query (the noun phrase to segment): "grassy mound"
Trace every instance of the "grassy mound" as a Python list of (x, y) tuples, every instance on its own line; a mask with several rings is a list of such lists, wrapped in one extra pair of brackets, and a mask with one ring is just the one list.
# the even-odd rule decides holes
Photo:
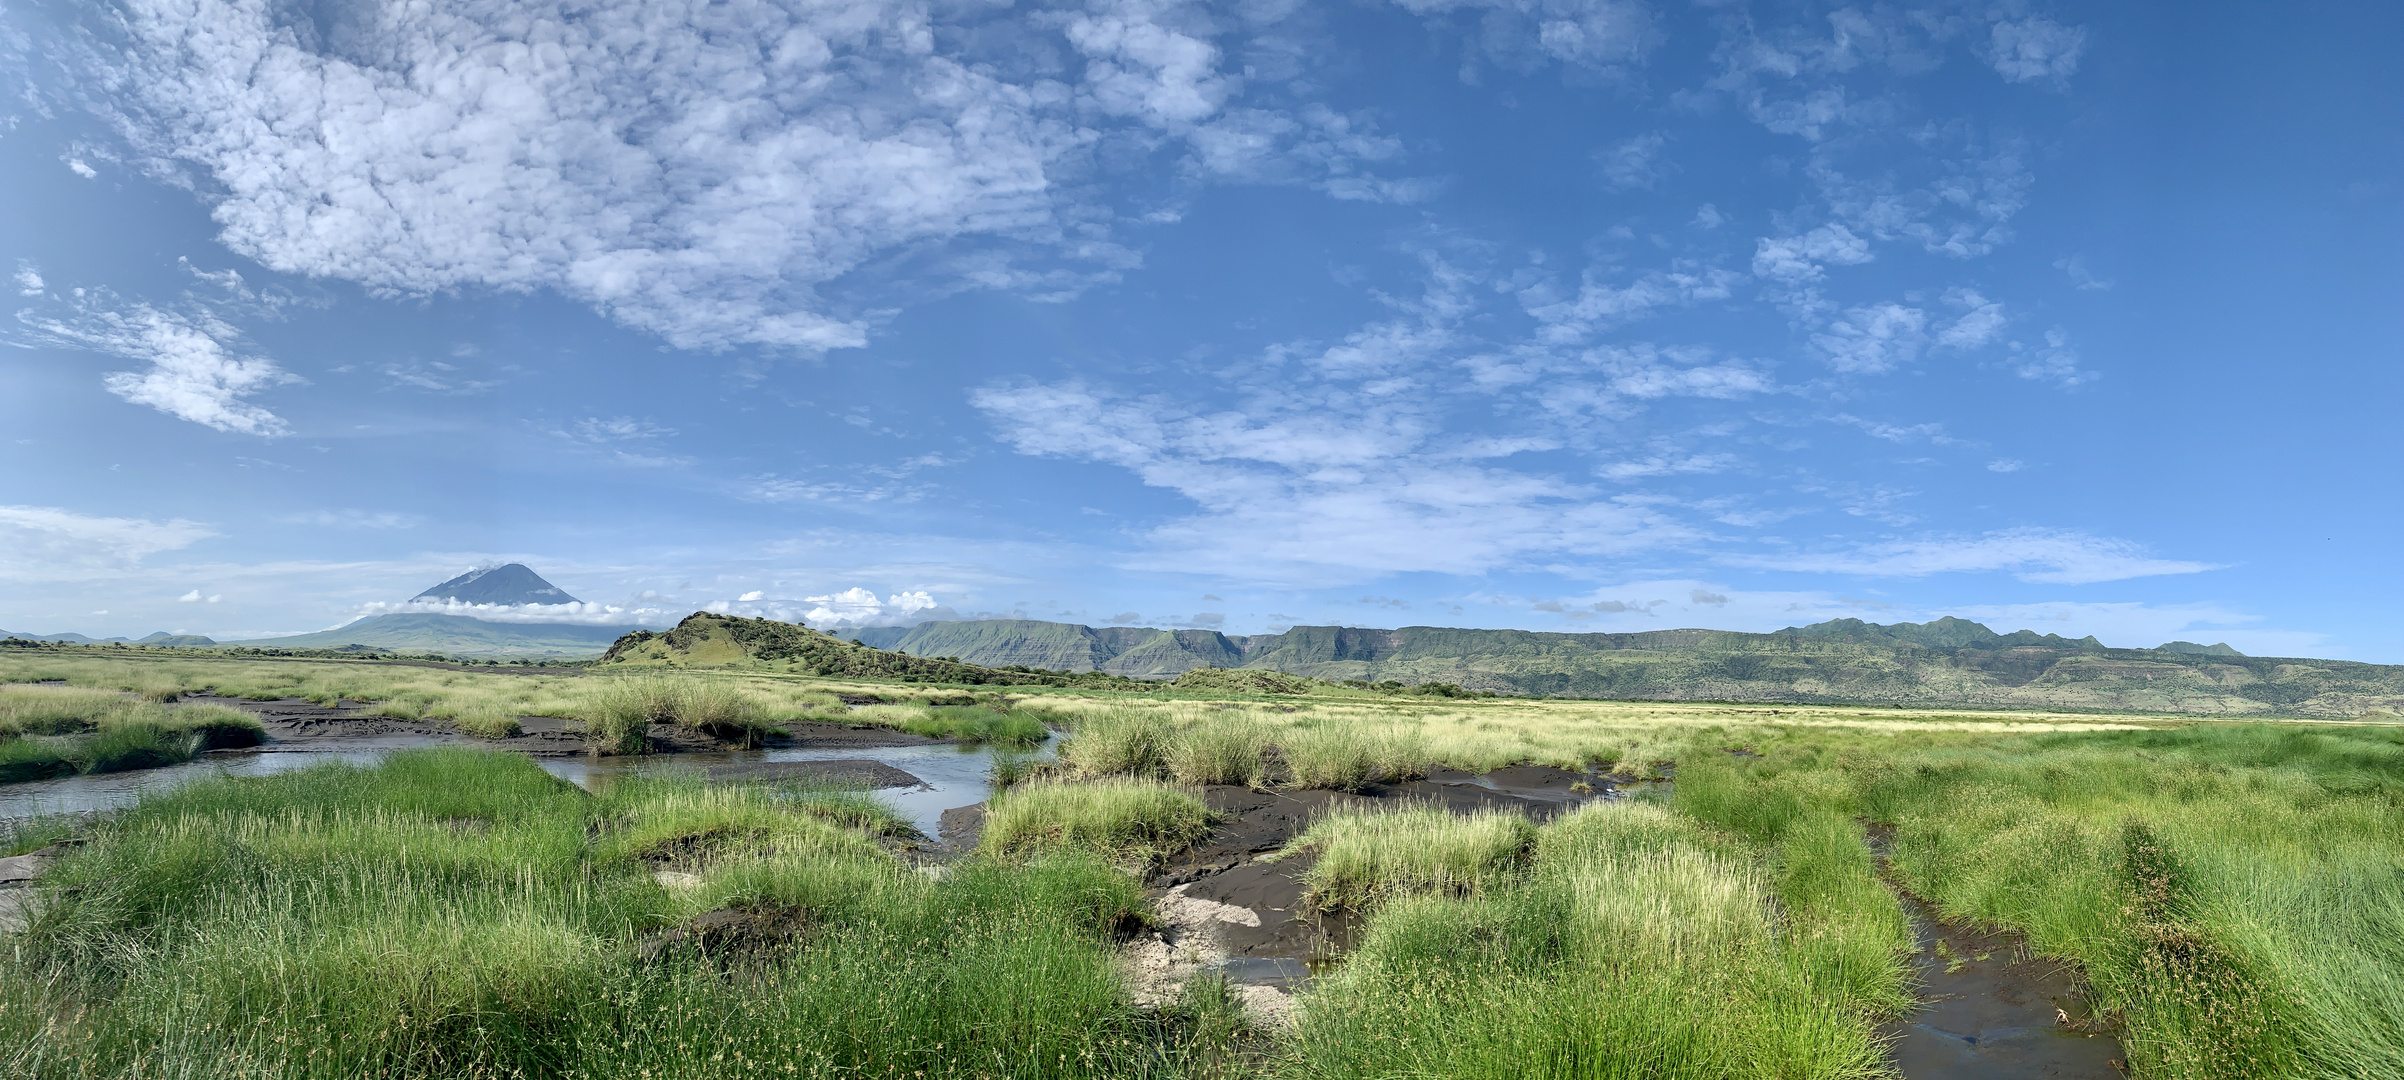
[(980, 850), (999, 855), (1018, 856), (1039, 852), (1083, 849), (1121, 857), (1152, 858), (1178, 850), (1209, 831), (1210, 815), (1203, 803), (1193, 796), (1157, 782), (1129, 778), (1108, 778), (1085, 782), (1038, 782), (1017, 784), (993, 800), (986, 817)]

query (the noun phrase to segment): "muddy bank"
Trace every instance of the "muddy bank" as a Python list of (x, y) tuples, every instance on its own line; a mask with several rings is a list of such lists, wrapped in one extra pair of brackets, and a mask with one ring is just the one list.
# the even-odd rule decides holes
[(1235, 786), (1209, 786), (1200, 793), (1218, 821), (1211, 834), (1158, 869), (1149, 883), (1161, 924), (1129, 945), (1124, 955), (1141, 1000), (1158, 1003), (1172, 999), (1187, 979), (1209, 970), (1225, 977), (1259, 1019), (1280, 1023), (1312, 965), (1329, 961), (1349, 949), (1359, 914), (1346, 910), (1322, 911), (1304, 899), (1304, 876), (1316, 861), (1309, 853), (1265, 863), (1259, 857), (1280, 850), (1326, 814), (1344, 809), (1430, 804), (1460, 814), (1496, 809), (1544, 822), (1586, 802), (1614, 794), (1609, 777), (1542, 766), (1515, 766), (1482, 775), (1436, 768), (1423, 780), (1367, 786), (1355, 793), (1303, 789), (1268, 793)]
[(702, 771), (712, 781), (759, 783), (796, 783), (804, 785), (875, 789), (922, 786), (923, 781), (914, 775), (881, 762), (863, 759), (835, 759), (827, 760), (770, 762), (745, 762), (710, 766)]

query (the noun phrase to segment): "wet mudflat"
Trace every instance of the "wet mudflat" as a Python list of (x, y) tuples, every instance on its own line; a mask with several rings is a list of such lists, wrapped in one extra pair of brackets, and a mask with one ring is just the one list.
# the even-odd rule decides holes
[(1901, 895), (1915, 932), (1920, 1007), (1912, 1014), (1882, 1026), (1879, 1033), (1890, 1038), (1897, 1063), (1905, 1080), (2117, 1080), (2122, 1051), (2118, 1041), (2091, 1017), (2078, 974), (2060, 964), (2031, 956), (2021, 935), (1942, 922), (1919, 899)]
[(1512, 811), (1541, 823), (1590, 800), (1615, 794), (1607, 777), (1542, 766), (1514, 766), (1481, 775), (1437, 767), (1422, 780), (1368, 785), (1356, 792), (1317, 790), (1260, 791), (1238, 786), (1209, 786), (1200, 793), (1218, 822), (1211, 834), (1164, 865), (1151, 882), (1168, 921), (1161, 931), (1161, 948), (1187, 965), (1219, 972), (1232, 984), (1269, 987), (1289, 992), (1306, 983), (1310, 965), (1328, 961), (1349, 949), (1359, 916), (1347, 910), (1324, 911), (1304, 898), (1304, 877), (1317, 859), (1311, 852), (1265, 862), (1261, 857), (1283, 849), (1325, 815), (1339, 810), (1383, 806), (1433, 806), (1463, 815), (1478, 810)]

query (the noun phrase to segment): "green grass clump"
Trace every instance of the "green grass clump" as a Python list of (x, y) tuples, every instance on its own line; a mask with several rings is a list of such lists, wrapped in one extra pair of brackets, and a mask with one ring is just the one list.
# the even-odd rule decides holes
[(22, 782), (83, 773), (106, 773), (159, 767), (184, 762), (209, 749), (258, 745), (265, 737), (258, 720), (240, 710), (218, 705), (160, 705), (110, 693), (102, 711), (80, 718), (53, 711), (24, 710), (34, 717), (31, 725), (72, 734), (0, 736), (0, 783)]
[(773, 730), (758, 704), (743, 689), (727, 681), (705, 677), (645, 674), (600, 678), (588, 689), (577, 715), (585, 721), (588, 738), (603, 753), (634, 754), (648, 751), (647, 729), (650, 723), (671, 723), (718, 736), (744, 746), (754, 745)]
[(1161, 774), (1172, 738), (1168, 722), (1154, 713), (1130, 709), (1115, 709), (1078, 715), (1069, 739), (1060, 750), (1062, 764), (1086, 776), (1131, 775), (1145, 778)]
[(523, 728), (519, 718), (504, 709), (487, 706), (462, 710), (443, 717), (464, 733), (486, 739), (505, 739), (522, 733)]
[(26, 782), (74, 774), (78, 770), (68, 754), (76, 740), (55, 737), (20, 736), (0, 739), (0, 784)]
[(1128, 857), (1152, 858), (1178, 850), (1209, 832), (1210, 814), (1200, 799), (1158, 781), (1116, 777), (1079, 782), (1042, 781), (1017, 784), (990, 802), (979, 849), (996, 855), (1019, 856), (1034, 852), (1081, 849)]
[(1411, 779), (1423, 775), (1432, 757), (1424, 740), (1415, 733), (1351, 722), (1339, 722), (1292, 730), (1280, 736), (1284, 762), (1295, 786), (1354, 792), (1367, 784)]
[[(2123, 1041), (2135, 1072), (2177, 1078), (2404, 1075), (2404, 951), (2404, 862), (2394, 840), (2404, 829), (2404, 731), (2215, 724), (2171, 730), (2090, 732), (2000, 739), (1923, 738), (1875, 751), (1823, 738), (1797, 738), (1751, 762), (1700, 754), (1679, 762), (1676, 804), (1698, 818), (1787, 850), (1826, 849), (1830, 815), (1860, 816), (1891, 826), (1894, 875), (1948, 917), (2010, 927), (2028, 934), (2033, 952), (2075, 963), (2092, 986), (2096, 1007), (2125, 1016)], [(1811, 874), (1788, 873), (1781, 887), (1820, 893)]]
[(1003, 711), (984, 706), (953, 706), (904, 711), (895, 725), (901, 730), (924, 737), (1025, 747), (1039, 744), (1051, 736), (1044, 714), (1031, 710)]
[[(1356, 952), (1301, 1002), (1301, 1015), (1279, 1063), (1282, 1074), (1317, 1078), (1724, 1077), (1868, 1078), (1888, 1075), (1883, 1049), (1872, 1031), (1873, 1004), (1814, 982), (1806, 946), (1781, 933), (1770, 885), (1744, 858), (1724, 854), (1704, 831), (1656, 806), (1595, 804), (1545, 828), (1526, 872), (1487, 880), (1487, 887), (1465, 899), (1434, 892), (1396, 898), (1372, 920)], [(1888, 997), (1902, 984), (1900, 964), (1888, 965)], [(1440, 823), (1397, 815), (1391, 825), (1413, 822), (1432, 833)]]
[(31, 734), (52, 735), (81, 731), (105, 714), (128, 704), (125, 695), (112, 690), (60, 686), (12, 684), (0, 686), (0, 737)]
[(1265, 756), (1270, 745), (1266, 729), (1246, 718), (1237, 718), (1190, 725), (1168, 737), (1163, 756), (1168, 775), (1179, 783), (1191, 785), (1218, 784), (1260, 786), (1266, 779)]
[(1437, 807), (1340, 811), (1321, 819), (1293, 843), (1294, 849), (1315, 851), (1319, 858), (1303, 876), (1308, 897), (1322, 907), (1359, 907), (1394, 896), (1424, 892), (1464, 895), (1477, 893), (1506, 880), (1523, 868), (1535, 842), (1537, 829), (1520, 814), (1483, 810), (1461, 816)]
[[(770, 786), (711, 786), (691, 776), (633, 777), (589, 796), (514, 755), (446, 748), (397, 754), (372, 769), (335, 764), (273, 777), (200, 780), (90, 826), (90, 840), (51, 868), (59, 898), (0, 968), (0, 1076), (399, 1077), (1007, 1076), (1065, 1078), (1177, 1075), (1201, 1053), (1178, 1017), (1136, 1011), (1119, 981), (1110, 936), (1142, 909), (1138, 884), (1090, 856), (1067, 851), (1018, 864), (969, 859), (938, 879), (905, 869), (858, 832), (797, 807)], [(652, 877), (659, 842), (698, 833), (755, 838), (697, 866), (702, 885), (667, 888)], [(739, 928), (704, 948), (660, 945), (705, 912), (736, 913)]]

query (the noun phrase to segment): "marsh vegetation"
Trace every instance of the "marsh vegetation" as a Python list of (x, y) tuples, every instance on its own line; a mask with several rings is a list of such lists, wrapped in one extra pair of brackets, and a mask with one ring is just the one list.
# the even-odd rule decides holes
[[(1895, 1068), (1879, 1028), (1916, 1007), (1909, 895), (1942, 919), (2009, 933), (2083, 982), (2082, 1032), (2115, 1039), (2132, 1075), (2163, 1078), (2404, 1076), (2404, 731), (2367, 725), (2176, 724), (2151, 718), (1341, 696), (1064, 692), (957, 698), (865, 684), (743, 676), (650, 689), (583, 676), (324, 671), (79, 671), (66, 687), (4, 687), (7, 695), (104, 692), (133, 712), (199, 689), (462, 708), (479, 693), (519, 716), (625, 694), (645, 723), (707, 715), (731, 733), (837, 714), (888, 728), (1023, 743), (1066, 730), (1055, 763), (1015, 759), (972, 850), (937, 851), (864, 794), (647, 775), (587, 794), (511, 754), (458, 747), (273, 777), (196, 782), (94, 823), (14, 825), (4, 856), (77, 835), (40, 876), (41, 914), (0, 956), (0, 1074), (31, 1076), (648, 1076), (1881, 1077)], [(1204, 967), (1167, 996), (1138, 993), (1130, 949), (1172, 924), (1180, 895), (1157, 878), (1190, 847), (1238, 854), (1197, 871), (1289, 876), (1310, 910), (1352, 928), (1283, 1010), (1265, 1011)], [(1579, 779), (1546, 815), (1394, 797), (1443, 777), (1517, 764), (1556, 766)], [(1227, 846), (1220, 805), (1261, 790), (1311, 796), (1312, 816), (1272, 851)]]

